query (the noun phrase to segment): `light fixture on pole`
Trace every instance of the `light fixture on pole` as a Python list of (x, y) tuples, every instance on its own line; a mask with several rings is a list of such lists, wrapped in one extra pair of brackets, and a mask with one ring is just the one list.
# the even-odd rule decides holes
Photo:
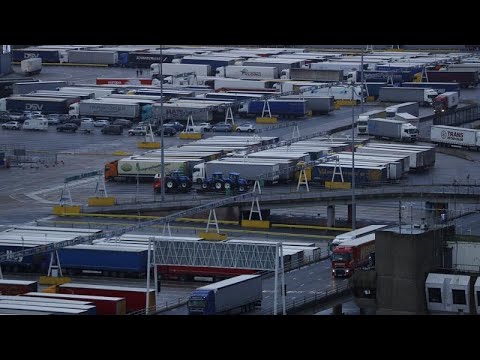
[(160, 93), (161, 97), (160, 102), (160, 115), (161, 147), (161, 201), (164, 202), (165, 200), (165, 172), (164, 149), (164, 134), (163, 111), (163, 60), (162, 45), (160, 45)]

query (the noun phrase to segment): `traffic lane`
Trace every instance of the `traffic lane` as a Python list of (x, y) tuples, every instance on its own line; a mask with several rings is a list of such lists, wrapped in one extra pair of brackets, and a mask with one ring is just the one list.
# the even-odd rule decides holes
[[(319, 292), (327, 290), (332, 290), (347, 281), (347, 279), (335, 278), (331, 276), (331, 264), (330, 260), (325, 260), (320, 262), (316, 263), (297, 269), (285, 273), (285, 282), (287, 290), (285, 300), (288, 302), (302, 303), (307, 298)], [(274, 307), (274, 292), (275, 278), (273, 277), (263, 281), (263, 296), (261, 309), (257, 309), (253, 314), (268, 311), (273, 311)], [(279, 292), (278, 299), (278, 309), (281, 313), (281, 297)]]

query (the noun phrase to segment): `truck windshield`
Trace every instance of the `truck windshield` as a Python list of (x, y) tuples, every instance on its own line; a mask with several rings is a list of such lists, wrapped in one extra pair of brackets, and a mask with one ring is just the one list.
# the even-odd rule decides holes
[(351, 261), (352, 257), (352, 254), (350, 253), (333, 253), (332, 257), (332, 261)]
[(205, 308), (205, 304), (206, 305), (204, 300), (189, 300), (188, 303), (188, 308)]
[(418, 129), (407, 129), (407, 133), (412, 134), (417, 134), (419, 132)]

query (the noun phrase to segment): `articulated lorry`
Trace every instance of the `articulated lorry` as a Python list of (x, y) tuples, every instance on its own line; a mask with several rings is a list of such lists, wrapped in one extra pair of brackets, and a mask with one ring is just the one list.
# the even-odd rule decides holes
[(371, 118), (384, 118), (386, 117), (386, 113), (385, 109), (380, 109), (378, 110), (372, 110), (368, 112), (363, 113), (358, 116), (357, 123), (357, 134), (360, 135), (368, 135), (368, 120)]
[[(87, 117), (104, 119), (121, 118), (130, 120), (134, 122), (139, 121), (145, 121), (152, 117), (152, 107), (153, 101), (144, 105), (141, 104), (133, 98), (131, 102), (124, 99), (108, 98), (103, 98), (101, 99), (95, 99), (83, 100), (78, 103), (71, 104), (68, 112), (71, 117)], [(146, 99), (145, 102), (149, 102)]]
[(460, 84), (456, 82), (405, 82), (401, 84), (404, 87), (414, 87), (431, 89), (435, 90), (439, 94), (441, 94), (445, 92), (455, 91), (459, 93), (460, 93)]
[(278, 70), (276, 67), (258, 66), (245, 66), (229, 65), (231, 66), (221, 67), (217, 68), (215, 76), (220, 77), (240, 79), (255, 79), (259, 80), (264, 79), (274, 79), (278, 78)]
[(335, 248), (331, 257), (332, 271), (332, 276), (337, 277), (348, 277), (352, 275), (356, 268), (367, 265), (371, 254), (375, 254), (375, 233), (345, 241)]
[[(137, 177), (144, 179), (153, 179), (161, 170), (161, 157), (154, 157), (133, 156), (110, 162), (105, 165), (105, 179), (112, 181), (119, 180), (134, 181)], [(194, 160), (182, 159), (176, 159), (164, 158), (165, 170), (166, 176), (177, 169), (187, 176), (191, 176), (194, 167), (198, 162)]]
[(19, 96), (12, 96), (5, 99), (6, 103), (6, 110), (12, 112), (35, 111), (39, 111), (45, 114), (53, 113), (62, 114), (67, 114), (72, 103), (76, 99), (69, 98), (47, 97)]
[(479, 71), (427, 71), (428, 80), (432, 82), (454, 82), (459, 83), (462, 88), (472, 87), (476, 87), (479, 82)]
[(384, 119), (378, 118), (368, 119), (368, 132), (370, 136), (374, 136), (377, 138), (385, 138), (398, 141), (416, 142), (418, 134), (418, 129), (410, 123), (406, 123), (402, 121), (398, 120)]
[(480, 149), (480, 130), (455, 127), (440, 125), (433, 125), (431, 128), (431, 142), (445, 146), (456, 147), (461, 147), (469, 149), (478, 150)]
[(241, 174), (244, 179), (251, 183), (252, 183), (257, 179), (259, 175), (268, 174), (264, 179), (265, 182), (270, 184), (277, 183), (280, 177), (279, 172), (280, 167), (278, 163), (274, 163), (266, 161), (264, 162), (255, 162), (246, 160), (245, 162), (230, 161), (228, 159), (215, 160), (195, 165), (193, 169), (192, 179), (194, 183), (200, 184), (213, 173), (220, 172), (225, 175), (227, 175), (231, 172), (237, 172)]
[(24, 74), (28, 76), (34, 75), (40, 73), (42, 69), (42, 59), (40, 58), (29, 58), (31, 59), (22, 60), (21, 63), (21, 69)]
[(442, 94), (437, 96), (434, 100), (433, 105), (434, 111), (436, 114), (445, 112), (445, 111), (449, 110), (454, 109), (458, 106), (459, 102), (459, 96), (458, 92), (446, 92)]
[(344, 77), (343, 70), (331, 70), (321, 69), (317, 70), (313, 69), (298, 69), (288, 69), (282, 70), (281, 75), (281, 79), (288, 79), (302, 81), (308, 81), (331, 82), (338, 82), (343, 81)]
[(410, 87), (381, 87), (379, 95), (379, 101), (384, 102), (417, 102), (424, 106), (432, 106), (433, 100), (438, 94), (435, 90), (431, 89), (427, 89)]
[[(270, 109), (271, 114), (275, 116), (284, 117), (303, 117), (307, 115), (308, 111), (308, 102), (305, 100), (269, 100), (268, 102)], [(264, 101), (252, 101), (248, 103), (248, 108), (247, 115), (261, 116), (264, 108)]]
[[(185, 64), (163, 63), (162, 66), (162, 76), (169, 76), (188, 73), (194, 72), (198, 76), (212, 76), (211, 66), (203, 64)], [(150, 65), (150, 72), (152, 79), (160, 76), (160, 63), (154, 63)]]
[(212, 284), (201, 287), (193, 291), (189, 298), (187, 305), (189, 315), (211, 315), (228, 314), (236, 312), (246, 312), (255, 309), (256, 306), (261, 306), (262, 296), (262, 278), (258, 275), (240, 275), (235, 277)]

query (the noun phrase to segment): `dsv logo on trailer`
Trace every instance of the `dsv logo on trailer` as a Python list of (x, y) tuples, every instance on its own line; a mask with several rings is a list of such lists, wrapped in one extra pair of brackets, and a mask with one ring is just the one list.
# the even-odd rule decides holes
[(40, 111), (43, 109), (44, 105), (36, 104), (31, 104), (27, 103), (26, 105), (25, 103), (25, 110)]
[(24, 58), (27, 59), (32, 58), (36, 58), (40, 57), (40, 54), (38, 53), (24, 53)]

